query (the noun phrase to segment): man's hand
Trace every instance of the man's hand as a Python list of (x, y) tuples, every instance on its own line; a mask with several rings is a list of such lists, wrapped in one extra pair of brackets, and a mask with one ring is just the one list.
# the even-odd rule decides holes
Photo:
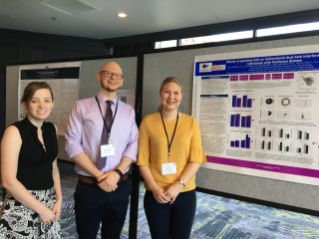
[(101, 176), (96, 179), (102, 179), (97, 185), (103, 190), (107, 192), (112, 192), (116, 190), (118, 181), (119, 181), (120, 177), (118, 173), (114, 171), (110, 171)]
[(95, 175), (95, 177), (98, 183), (102, 182), (107, 176), (108, 172), (104, 173), (101, 171), (100, 172), (96, 177)]

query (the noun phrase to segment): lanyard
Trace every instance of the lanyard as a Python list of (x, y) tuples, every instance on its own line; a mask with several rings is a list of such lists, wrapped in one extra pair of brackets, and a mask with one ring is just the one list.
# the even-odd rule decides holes
[(163, 118), (162, 112), (160, 111), (162, 122), (165, 132), (167, 140), (168, 148), (168, 162), (170, 162), (170, 149), (175, 135), (178, 123), (179, 117), (179, 112), (177, 112), (177, 114), (175, 126), (173, 134), (171, 140), (171, 142), (169, 142), (169, 139), (167, 131), (165, 125)]
[[(95, 97), (96, 101), (99, 107), (99, 109), (101, 113), (102, 118), (104, 123), (104, 126), (106, 129), (108, 137), (107, 138), (107, 143), (109, 142), (111, 130), (113, 125), (114, 120), (116, 116), (118, 107), (118, 103), (117, 102), (115, 113), (113, 118), (112, 119), (111, 124), (109, 129), (106, 124), (105, 119), (103, 116), (103, 114), (98, 100), (96, 96)], [(110, 106), (112, 105), (108, 106), (108, 107), (112, 107)]]

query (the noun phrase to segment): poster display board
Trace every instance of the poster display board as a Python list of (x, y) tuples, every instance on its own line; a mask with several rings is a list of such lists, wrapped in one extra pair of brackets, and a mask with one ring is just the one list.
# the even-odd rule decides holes
[(203, 147), (207, 156), (207, 167), (222, 170), (258, 176), (261, 171), (263, 176), (285, 180), (319, 185), (319, 162), (318, 155), (319, 133), (319, 112), (316, 107), (319, 100), (319, 46), (307, 46), (250, 51), (208, 55), (195, 57), (193, 89), (193, 116), (198, 120), (201, 130)]
[(135, 91), (133, 90), (117, 90), (117, 95), (118, 99), (122, 101), (127, 104), (128, 104), (134, 108), (135, 108)]
[(43, 82), (43, 81), (49, 84), (53, 92), (54, 98), (54, 107), (48, 119), (47, 120), (54, 123), (58, 128), (58, 135), (64, 135), (65, 130), (69, 114), (75, 101), (79, 100), (79, 83), (81, 62), (71, 62), (69, 63), (57, 63), (43, 64), (20, 66), (20, 73), (18, 101), (18, 120), (23, 120), (26, 116), (26, 111), (20, 101), (25, 88), (29, 83), (34, 81)]

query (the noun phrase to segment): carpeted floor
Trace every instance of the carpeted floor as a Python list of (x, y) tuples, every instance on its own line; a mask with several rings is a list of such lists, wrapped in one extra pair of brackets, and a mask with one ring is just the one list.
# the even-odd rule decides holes
[[(284, 239), (302, 239), (319, 238), (319, 218), (311, 216), (249, 203), (197, 192), (197, 210), (191, 236), (192, 239), (246, 239), (250, 238), (267, 239), (279, 238)], [(74, 213), (73, 209), (74, 205), (73, 196), (77, 180), (77, 176), (63, 176), (61, 180), (63, 195), (62, 216), (61, 214), (63, 232), (64, 238), (77, 238)], [(145, 191), (144, 186), (141, 184), (140, 189), (138, 231), (137, 239), (147, 239), (151, 238), (149, 232), (148, 226), (144, 212), (143, 205), (143, 199)], [(128, 238), (129, 220), (129, 212), (128, 212), (124, 228), (120, 239)]]

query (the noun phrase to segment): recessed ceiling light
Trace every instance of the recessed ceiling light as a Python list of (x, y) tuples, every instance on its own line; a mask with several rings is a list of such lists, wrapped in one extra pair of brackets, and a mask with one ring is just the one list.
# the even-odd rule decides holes
[(125, 18), (127, 15), (124, 13), (119, 13), (118, 16), (122, 18)]

